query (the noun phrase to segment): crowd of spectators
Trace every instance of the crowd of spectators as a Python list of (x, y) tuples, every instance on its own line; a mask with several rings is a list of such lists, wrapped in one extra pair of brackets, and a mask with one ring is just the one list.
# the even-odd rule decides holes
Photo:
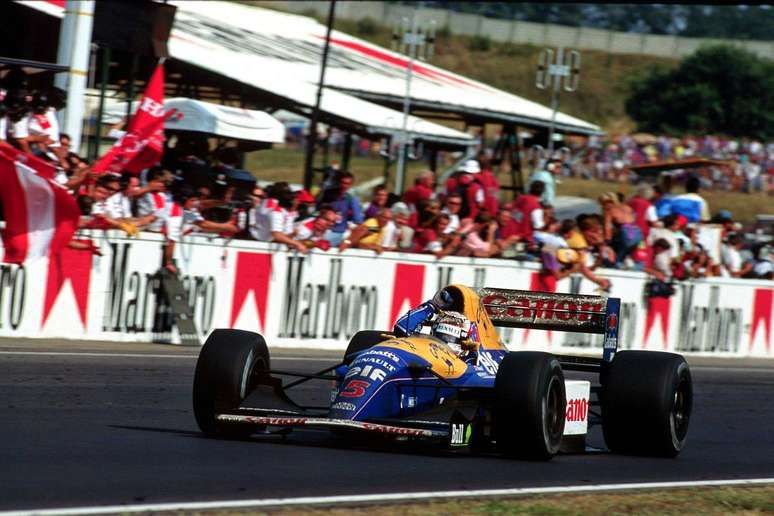
[[(755, 180), (771, 174), (774, 147), (751, 141), (740, 145), (713, 138), (673, 141), (662, 137), (644, 145), (628, 137), (605, 146), (592, 139), (581, 160), (551, 159), (530, 176), (526, 191), (508, 203), (502, 202), (499, 183), (486, 150), (464, 163), (440, 186), (433, 171), (423, 171), (402, 197), (394, 194), (384, 185), (375, 186), (366, 204), (351, 192), (357, 178), (349, 171), (331, 170), (316, 196), (281, 181), (261, 188), (251, 174), (239, 169), (239, 154), (231, 147), (210, 150), (206, 137), (178, 137), (168, 144), (162, 163), (139, 174), (95, 175), (86, 161), (70, 149), (70, 138), (59, 131), (55, 112), (64, 106), (64, 93), (54, 88), (45, 92), (21, 93), (11, 97), (0, 89), (0, 139), (54, 163), (60, 171), (56, 179), (74, 195), (82, 212), (82, 228), (121, 230), (132, 236), (143, 230), (165, 234), (164, 266), (175, 272), (174, 244), (191, 232), (205, 232), (225, 237), (275, 242), (303, 254), (314, 248), (339, 253), (351, 248), (367, 249), (379, 254), (386, 251), (432, 254), (437, 258), (453, 256), (539, 261), (543, 288), (552, 291), (556, 281), (572, 273), (580, 273), (606, 290), (610, 282), (594, 273), (600, 267), (645, 271), (653, 277), (653, 295), (668, 293), (671, 281), (695, 277), (719, 276), (772, 279), (774, 254), (771, 245), (746, 246), (739, 227), (726, 209), (713, 213), (700, 193), (709, 178), (698, 175), (685, 178), (684, 193), (676, 195), (641, 182), (629, 198), (612, 191), (599, 197), (600, 213), (586, 213), (569, 220), (555, 217), (556, 176), (571, 174), (608, 179), (631, 164), (651, 160), (705, 154), (714, 159), (739, 158), (744, 185), (753, 190), (766, 188), (768, 182)], [(707, 223), (714, 223), (714, 241), (703, 234)], [(754, 164), (757, 174), (745, 172)]]
[[(627, 182), (636, 181), (638, 176), (630, 168), (657, 162), (679, 161), (695, 158), (703, 158), (715, 162), (697, 172), (704, 189), (744, 192), (766, 192), (774, 195), (774, 142), (763, 142), (753, 139), (737, 139), (712, 136), (675, 138), (638, 133), (633, 135), (623, 135), (607, 140), (592, 136), (588, 141), (570, 141), (565, 151), (574, 158), (566, 160), (563, 175), (611, 181)], [(677, 179), (683, 180), (683, 172), (676, 172)]]

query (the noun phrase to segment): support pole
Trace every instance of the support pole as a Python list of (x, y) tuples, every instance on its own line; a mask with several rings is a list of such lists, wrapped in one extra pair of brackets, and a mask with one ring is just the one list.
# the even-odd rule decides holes
[(317, 142), (317, 126), (319, 115), (319, 111), (324, 84), (324, 80), (330, 44), (331, 33), (334, 21), (335, 9), (336, 0), (330, 0), (329, 13), (328, 12), (326, 39), (324, 44), (320, 75), (315, 106), (311, 114), (305, 160), (304, 179), (303, 186), (307, 191), (311, 189), (313, 176), (313, 166), (315, 149)]
[(353, 133), (347, 132), (345, 136), (344, 144), (342, 150), (341, 170), (349, 170), (349, 166), (352, 150), (352, 145), (353, 141), (352, 134)]
[(394, 192), (399, 195), (403, 194), (405, 184), (407, 147), (409, 138), (407, 131), (408, 118), (410, 110), (410, 92), (413, 73), (413, 62), (416, 54), (417, 28), (417, 22), (416, 9), (414, 9), (412, 18), (411, 31), (411, 36), (409, 44), (405, 83), (406, 83), (404, 100), (403, 105), (403, 112), (402, 127), (398, 149), (398, 160), (396, 172), (395, 187)]
[(132, 57), (128, 87), (127, 94), (127, 100), (126, 117), (127, 125), (131, 115), (132, 105), (134, 99), (135, 93), (135, 80), (139, 63), (139, 56), (135, 53)]
[(66, 80), (67, 106), (62, 115), (62, 122), (63, 132), (70, 134), (72, 149), (78, 152), (81, 144), (83, 121), (85, 109), (85, 93), (91, 44), (92, 27), (94, 12), (94, 0), (68, 0), (66, 4), (67, 16), (72, 16), (74, 20), (63, 20), (58, 59), (67, 60), (66, 64), (70, 69), (67, 75), (66, 79), (57, 79), (57, 86)]
[(108, 80), (109, 80), (109, 70), (111, 58), (111, 51), (109, 47), (101, 47), (102, 55), (99, 104), (97, 115), (95, 122), (93, 139), (94, 144), (88, 160), (93, 161), (99, 156), (99, 149), (101, 142), (102, 117), (104, 112), (104, 105)]
[[(555, 122), (559, 104), (559, 95), (561, 83), (561, 77), (554, 77), (551, 104), (552, 112), (548, 138), (547, 153), (547, 159), (551, 159), (553, 157), (554, 145), (554, 139), (553, 139), (555, 128)], [(564, 61), (564, 49), (559, 46), (557, 54), (557, 63), (561, 65)]]

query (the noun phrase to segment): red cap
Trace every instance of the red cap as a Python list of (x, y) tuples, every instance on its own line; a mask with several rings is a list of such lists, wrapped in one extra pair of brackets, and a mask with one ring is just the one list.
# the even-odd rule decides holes
[(296, 192), (296, 197), (299, 203), (315, 203), (315, 198), (306, 190), (303, 189)]
[(679, 228), (681, 229), (688, 225), (688, 218), (683, 215), (678, 215), (676, 222)]

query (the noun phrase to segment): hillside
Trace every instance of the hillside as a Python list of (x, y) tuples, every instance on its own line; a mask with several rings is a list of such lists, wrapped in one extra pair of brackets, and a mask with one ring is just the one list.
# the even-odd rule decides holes
[[(453, 35), (442, 29), (438, 33), (435, 55), (432, 64), (486, 83), (495, 87), (546, 105), (550, 104), (550, 92), (536, 89), (534, 84), (537, 61), (542, 48), (532, 45), (501, 44), (482, 38)], [(573, 93), (562, 93), (560, 110), (601, 126), (609, 133), (613, 134), (634, 129), (633, 122), (625, 115), (624, 104), (628, 91), (628, 80), (652, 66), (677, 66), (678, 60), (638, 55), (614, 55), (596, 51), (582, 50), (582, 69), (579, 89)], [(339, 20), (334, 24), (336, 29), (389, 48), (392, 29), (368, 19), (357, 21)], [(315, 13), (311, 11), (303, 14), (311, 16)]]

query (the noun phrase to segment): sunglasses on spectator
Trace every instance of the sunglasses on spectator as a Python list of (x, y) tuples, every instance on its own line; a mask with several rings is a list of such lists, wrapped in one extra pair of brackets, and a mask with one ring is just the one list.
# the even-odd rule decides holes
[(447, 204), (453, 206), (459, 206), (462, 204), (461, 201), (447, 201)]

